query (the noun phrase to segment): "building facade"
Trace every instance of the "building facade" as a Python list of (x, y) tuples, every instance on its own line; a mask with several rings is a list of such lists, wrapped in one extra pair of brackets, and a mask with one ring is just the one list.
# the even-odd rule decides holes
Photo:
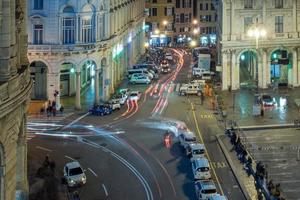
[(214, 0), (195, 0), (194, 11), (194, 18), (198, 21), (199, 33), (200, 37), (199, 38), (199, 42), (201, 46), (215, 46), (216, 44), (216, 36), (217, 30), (216, 32), (217, 27), (218, 17), (217, 10), (214, 3)]
[(146, 19), (147, 28), (146, 30), (150, 45), (158, 46), (162, 45), (166, 45), (173, 41), (174, 33), (174, 0), (146, 0), (146, 8), (148, 12), (148, 16)]
[(295, 87), (299, 86), (300, 82), (299, 44), (300, 44), (300, 0), (267, 0), (263, 1), (247, 0), (224, 0), (218, 2), (222, 9), (220, 12), (222, 15), (221, 19), (222, 26), (220, 30), (221, 39), (220, 43), (221, 47), (222, 83), (222, 90), (232, 89), (235, 90), (240, 88), (252, 79), (258, 88), (266, 88), (277, 83), (283, 83)]
[(27, 157), (26, 126), (27, 116), (26, 116), (32, 84), (30, 77), (27, 56), (27, 44), (26, 21), (26, 1), (15, 0), (0, 1), (0, 131), (0, 200), (26, 199), (28, 190), (27, 173)]
[(123, 78), (128, 66), (134, 63), (144, 52), (144, 34), (143, 30), (144, 22), (144, 11), (145, 5), (143, 0), (119, 0), (115, 1), (109, 0), (90, 0), (92, 1), (78, 0), (63, 1), (61, 0), (28, 0), (28, 58), (30, 62), (31, 76), (34, 81), (33, 90), (31, 95), (32, 99), (44, 99), (55, 100), (54, 93), (58, 90), (61, 96), (70, 96), (75, 94), (76, 98), (76, 108), (80, 109), (81, 105), (80, 98), (81, 90), (90, 85), (94, 76), (95, 98), (95, 102), (99, 104), (100, 98), (106, 101)]
[[(193, 19), (194, 21), (193, 14), (193, 1), (191, 0), (175, 0), (175, 13), (174, 32), (174, 41), (178, 43), (185, 43), (191, 40), (196, 34), (197, 33), (193, 34)], [(194, 25), (197, 26), (196, 22)]]

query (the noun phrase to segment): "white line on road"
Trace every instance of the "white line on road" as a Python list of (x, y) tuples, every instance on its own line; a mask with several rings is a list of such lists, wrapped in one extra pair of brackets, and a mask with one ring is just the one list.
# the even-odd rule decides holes
[(61, 129), (63, 130), (71, 126), (76, 123), (80, 120), (87, 116), (88, 114), (89, 116), (89, 112), (79, 117), (68, 124)]
[(37, 149), (40, 149), (48, 152), (52, 152), (52, 150), (50, 150), (50, 149), (39, 146), (36, 146)]
[(104, 190), (106, 196), (108, 196), (108, 194), (106, 186), (103, 184), (102, 185), (102, 186)]
[(87, 169), (96, 177), (98, 177), (98, 175), (90, 168)]
[(65, 157), (73, 161), (75, 161), (75, 159), (73, 159), (73, 158), (66, 155), (65, 156)]

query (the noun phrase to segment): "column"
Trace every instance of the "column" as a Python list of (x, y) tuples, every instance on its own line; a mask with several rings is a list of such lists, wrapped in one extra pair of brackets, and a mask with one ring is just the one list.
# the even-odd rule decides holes
[(293, 22), (293, 27), (294, 37), (297, 37), (297, 29), (298, 31), (297, 24), (297, 0), (293, 0), (293, 19), (292, 24)]
[(292, 80), (293, 78), (292, 83), (294, 87), (295, 87), (299, 85), (298, 80), (298, 61), (297, 48), (294, 48), (293, 51), (293, 62), (292, 60), (293, 66), (292, 65), (293, 69), (293, 73)]
[(263, 89), (267, 88), (268, 84), (267, 83), (268, 75), (266, 74), (270, 73), (269, 67), (267, 65), (267, 54), (266, 49), (263, 49), (262, 52), (262, 70), (261, 68), (262, 72), (262, 83), (261, 85)]
[(232, 89), (233, 90), (235, 90), (239, 88), (236, 78), (236, 54), (234, 50), (231, 53), (231, 66), (230, 70), (231, 72), (230, 81)]
[(224, 52), (222, 54), (222, 90), (228, 90), (228, 86), (227, 77), (228, 79), (227, 75), (228, 77), (227, 70), (228, 66), (226, 65), (228, 64), (227, 61), (227, 54), (228, 53)]
[(267, 76), (266, 81), (267, 85), (270, 85), (271, 83), (271, 73), (270, 75), (271, 72), (270, 67), (273, 67), (271, 65), (271, 61), (269, 57), (267, 59), (267, 74), (266, 78)]
[[(263, 58), (257, 60), (257, 67), (258, 65), (257, 70), (258, 84), (257, 82), (258, 88), (263, 88), (263, 83), (262, 85), (263, 79), (262, 81), (263, 77), (263, 72), (262, 61), (263, 63), (262, 59)], [(258, 57), (260, 56), (258, 55), (257, 55)]]
[(76, 96), (75, 109), (80, 110), (81, 108), (81, 98), (80, 100), (81, 96), (81, 81), (80, 77), (81, 73), (80, 71), (76, 71)]
[(100, 69), (98, 68), (96, 68), (95, 71), (95, 102), (93, 103), (98, 104), (100, 103), (99, 90), (99, 73)]
[(103, 87), (102, 90), (102, 99), (103, 101), (107, 101), (109, 97), (109, 86), (110, 88), (109, 81), (110, 83), (109, 79), (110, 81), (109, 76), (109, 71), (110, 69), (106, 66), (102, 66), (103, 73), (102, 71), (103, 80), (102, 87)]

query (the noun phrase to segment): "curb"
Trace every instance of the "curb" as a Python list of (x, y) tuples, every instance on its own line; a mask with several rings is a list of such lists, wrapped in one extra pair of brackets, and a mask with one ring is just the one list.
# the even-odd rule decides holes
[(248, 192), (243, 183), (241, 179), (240, 181), (240, 178), (236, 168), (235, 167), (232, 160), (231, 160), (230, 156), (227, 151), (225, 145), (220, 139), (220, 135), (216, 135), (218, 136), (215, 136), (222, 151), (225, 156), (226, 159), (229, 164), (234, 176), (236, 179), (241, 189), (244, 196), (247, 200), (251, 200), (253, 199), (249, 196)]

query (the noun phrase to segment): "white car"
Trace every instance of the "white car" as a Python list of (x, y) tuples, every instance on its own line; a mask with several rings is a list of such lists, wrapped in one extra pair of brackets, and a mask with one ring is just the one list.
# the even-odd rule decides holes
[(179, 141), (181, 146), (182, 146), (186, 149), (189, 144), (197, 142), (196, 141), (196, 137), (194, 133), (190, 131), (183, 131), (179, 136)]
[(151, 79), (147, 76), (142, 74), (143, 75), (139, 75), (133, 74), (130, 79), (130, 83), (134, 84), (139, 83), (143, 84), (147, 84), (151, 83)]
[(108, 102), (111, 103), (117, 101), (118, 102), (122, 105), (124, 105), (125, 104), (128, 97), (128, 95), (120, 93), (116, 95)]
[(186, 151), (187, 156), (191, 159), (191, 161), (195, 159), (204, 157), (205, 153), (205, 148), (204, 144), (196, 143), (192, 143), (187, 146)]
[(207, 200), (212, 197), (217, 195), (217, 190), (215, 185), (213, 181), (211, 180), (202, 180), (200, 181), (196, 181), (195, 184), (195, 188), (197, 199), (198, 200)]
[(166, 59), (169, 60), (173, 60), (173, 57), (171, 53), (166, 53), (165, 56)]
[(108, 104), (112, 109), (113, 110), (120, 110), (121, 109), (121, 105), (119, 100), (110, 100), (108, 103)]
[(198, 158), (191, 161), (192, 166), (192, 170), (194, 178), (194, 180), (206, 180), (211, 179), (210, 167), (209, 163), (207, 159), (203, 157), (204, 158)]
[(227, 197), (219, 194), (216, 195), (208, 198), (207, 200), (228, 200)]
[(139, 100), (141, 96), (141, 92), (137, 91), (134, 91), (130, 92), (129, 96), (129, 100), (134, 101), (138, 101)]
[(66, 164), (63, 170), (64, 178), (66, 180), (67, 184), (69, 187), (73, 187), (78, 185), (82, 185), (86, 184), (86, 181), (87, 179), (85, 174), (84, 171), (80, 165), (78, 161), (74, 161)]

